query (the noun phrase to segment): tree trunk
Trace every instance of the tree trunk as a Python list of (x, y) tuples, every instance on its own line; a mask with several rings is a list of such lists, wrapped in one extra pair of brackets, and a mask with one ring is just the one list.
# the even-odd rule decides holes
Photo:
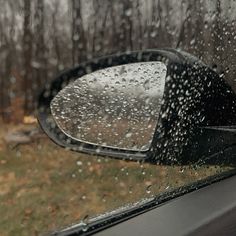
[(31, 113), (33, 109), (32, 102), (33, 102), (32, 97), (31, 87), (32, 75), (32, 68), (31, 64), (32, 58), (32, 42), (31, 21), (31, 0), (24, 0), (24, 13), (23, 34), (23, 53), (24, 67), (24, 71), (23, 75), (24, 75), (23, 91), (25, 91), (24, 108), (25, 114), (27, 114)]
[(44, 0), (37, 0), (35, 7), (35, 39), (34, 39), (36, 44), (35, 51), (35, 61), (37, 62), (35, 70), (36, 74), (35, 78), (37, 82), (33, 84), (33, 88), (36, 89), (41, 88), (43, 83), (44, 85), (47, 79), (46, 66), (46, 57), (45, 52), (46, 54), (44, 35), (45, 28), (44, 25)]
[(87, 52), (85, 38), (84, 32), (83, 21), (81, 11), (82, 6), (81, 1), (82, 0), (72, 0), (72, 13), (73, 11), (72, 18), (72, 42), (73, 46), (72, 51), (72, 57), (73, 65), (83, 62), (86, 58)]

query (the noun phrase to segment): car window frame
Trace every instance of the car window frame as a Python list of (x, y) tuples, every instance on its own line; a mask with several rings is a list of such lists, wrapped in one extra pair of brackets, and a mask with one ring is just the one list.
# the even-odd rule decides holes
[[(144, 202), (139, 205), (128, 205), (125, 211), (123, 206), (120, 210), (109, 213), (109, 212), (96, 217), (91, 218), (86, 224), (82, 222), (78, 223), (68, 227), (54, 231), (51, 235), (64, 236), (84, 236), (93, 235), (106, 229), (111, 228), (120, 223), (125, 222), (132, 218), (134, 218), (145, 213), (163, 206), (163, 205), (168, 204), (174, 200), (184, 197), (185, 195), (207, 187), (213, 184), (221, 184), (224, 180), (228, 179), (235, 178), (236, 172), (236, 168), (228, 171), (218, 174), (213, 175), (198, 181), (185, 185), (173, 190), (165, 192), (161, 194), (154, 197), (149, 201), (144, 199)], [(235, 156), (236, 146), (235, 144), (234, 146), (225, 150), (223, 156)], [(223, 155), (219, 151), (218, 156)], [(144, 226), (148, 228), (148, 225)]]

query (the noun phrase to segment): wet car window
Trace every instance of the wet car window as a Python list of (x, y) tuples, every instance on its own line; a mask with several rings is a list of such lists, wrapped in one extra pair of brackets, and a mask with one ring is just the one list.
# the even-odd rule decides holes
[[(117, 1), (103, 0), (88, 1), (84, 0), (19, 0), (0, 0), (0, 59), (1, 63), (0, 72), (0, 232), (4, 235), (36, 235), (53, 231), (78, 222), (86, 222), (88, 219), (124, 206), (151, 199), (155, 196), (215, 175), (219, 175), (234, 168), (228, 161), (208, 164), (201, 160), (194, 164), (188, 165), (151, 164), (113, 159), (108, 157), (78, 153), (58, 146), (49, 139), (40, 128), (36, 116), (37, 96), (43, 88), (48, 88), (51, 81), (61, 72), (89, 60), (102, 56), (152, 48), (171, 48), (183, 50), (199, 58), (219, 74), (236, 92), (236, 35), (235, 26), (236, 2), (219, 0), (199, 1), (189, 0), (121, 0)], [(124, 149), (129, 148), (147, 150), (150, 145), (155, 125), (155, 120), (158, 116), (160, 104), (158, 98), (163, 96), (162, 91), (158, 94), (151, 90), (154, 82), (144, 80), (140, 87), (135, 87), (135, 79), (142, 79), (137, 76), (131, 81), (134, 75), (132, 63), (129, 76), (123, 77), (123, 92), (126, 96), (119, 92), (119, 102), (111, 95), (105, 94), (100, 107), (106, 111), (110, 118), (101, 117), (95, 121), (95, 117), (90, 117), (93, 121), (90, 128), (96, 132), (90, 133), (80, 128), (81, 124), (70, 112), (74, 104), (70, 108), (66, 102), (68, 91), (63, 96), (64, 100), (54, 100), (51, 106), (56, 117), (62, 106), (68, 109), (65, 120), (56, 120), (65, 132), (77, 139), (92, 143), (96, 142), (104, 146), (117, 146)], [(84, 112), (78, 115), (84, 116), (83, 122), (91, 122), (88, 118), (91, 106), (80, 99), (76, 105), (84, 107)], [(143, 111), (136, 103), (137, 90), (146, 93), (142, 103)], [(98, 101), (97, 97), (91, 98), (89, 89), (83, 89), (84, 95), (91, 99), (91, 104)], [(125, 112), (117, 114), (112, 108), (121, 106), (126, 108)], [(120, 119), (128, 116), (129, 120), (120, 128)], [(106, 91), (106, 83), (97, 81), (102, 91)], [(132, 84), (129, 92), (125, 91), (127, 80)], [(124, 140), (116, 138), (117, 144), (111, 139), (115, 136), (125, 136)], [(146, 65), (162, 67), (164, 75), (166, 72), (163, 64)], [(107, 87), (108, 94), (113, 84), (109, 83)], [(94, 83), (92, 74), (86, 78)], [(99, 136), (99, 129), (104, 132)], [(152, 77), (152, 70), (148, 76)], [(164, 86), (161, 82), (158, 87)], [(116, 70), (124, 70), (120, 67)], [(92, 91), (93, 96), (97, 95)], [(69, 121), (74, 121), (73, 125)]]

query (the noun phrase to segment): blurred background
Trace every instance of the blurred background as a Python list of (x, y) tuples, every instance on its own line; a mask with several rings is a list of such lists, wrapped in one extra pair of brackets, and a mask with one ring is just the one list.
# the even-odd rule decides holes
[(198, 1), (192, 0), (121, 0), (117, 1), (103, 0), (17, 0), (0, 0), (0, 59), (1, 63), (0, 70), (0, 116), (3, 122), (21, 123), (25, 115), (33, 115), (35, 111), (36, 99), (40, 89), (60, 72), (84, 61), (104, 55), (120, 52), (152, 48), (170, 47), (185, 50), (195, 55), (211, 66), (216, 67), (219, 72), (227, 73), (227, 79), (233, 87), (235, 82), (236, 43), (236, 2), (232, 0), (225, 1), (219, 0)]
[(165, 166), (121, 161), (75, 153), (59, 147), (50, 141), (38, 127), (35, 109), (39, 92), (59, 73), (80, 63), (101, 56), (121, 52), (151, 48), (159, 48), (168, 47), (181, 49), (194, 54), (225, 77), (229, 84), (236, 89), (236, 0), (230, 0), (89, 0), (0, 0), (0, 191), (0, 235), (39, 235), (43, 232), (49, 232), (75, 222), (86, 222), (88, 218), (146, 198), (152, 197), (204, 178), (232, 169), (230, 166), (208, 166), (203, 164), (191, 166)]

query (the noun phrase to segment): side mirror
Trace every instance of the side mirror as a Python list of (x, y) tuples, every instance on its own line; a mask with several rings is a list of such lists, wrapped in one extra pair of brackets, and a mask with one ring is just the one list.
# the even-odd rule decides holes
[[(80, 152), (103, 155), (117, 158), (155, 163), (159, 162), (168, 163), (179, 163), (196, 161), (203, 155), (207, 155), (218, 151), (225, 142), (220, 142), (214, 138), (209, 139), (211, 131), (218, 127), (226, 126), (233, 131), (227, 144), (232, 144), (235, 139), (236, 109), (236, 96), (230, 87), (219, 75), (193, 56), (187, 53), (169, 49), (150, 50), (127, 53), (100, 58), (80, 65), (59, 75), (40, 95), (38, 103), (38, 119), (43, 129), (50, 138), (59, 145)], [(201, 142), (206, 138), (205, 146)], [(226, 130), (223, 128), (223, 137)]]

